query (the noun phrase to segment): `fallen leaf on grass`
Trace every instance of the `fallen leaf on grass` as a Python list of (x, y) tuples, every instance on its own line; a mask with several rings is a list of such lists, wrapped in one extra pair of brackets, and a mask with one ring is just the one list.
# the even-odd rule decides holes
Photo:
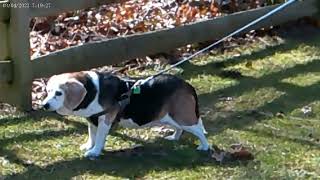
[(243, 147), (242, 144), (234, 144), (230, 146), (230, 151), (226, 151), (221, 149), (216, 146), (213, 147), (213, 151), (211, 157), (217, 162), (221, 163), (225, 162), (238, 161), (244, 161), (253, 160), (254, 158), (253, 154), (248, 151), (247, 148)]
[(250, 160), (254, 159), (253, 155), (246, 149), (248, 148), (246, 148), (241, 144), (234, 144), (229, 148), (231, 148), (230, 153), (231, 153), (231, 157), (235, 160)]

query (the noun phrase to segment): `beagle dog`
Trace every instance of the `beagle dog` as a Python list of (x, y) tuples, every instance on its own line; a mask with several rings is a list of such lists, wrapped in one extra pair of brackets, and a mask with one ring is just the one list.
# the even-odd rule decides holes
[(43, 100), (42, 104), (45, 109), (51, 111), (55, 111), (62, 115), (74, 115), (84, 117), (88, 119), (88, 132), (89, 136), (87, 142), (79, 147), (81, 150), (85, 150), (85, 157), (94, 157), (99, 156), (105, 145), (105, 140), (113, 123), (118, 121), (119, 125), (128, 128), (136, 128), (147, 127), (164, 124), (172, 126), (176, 131), (171, 135), (164, 138), (171, 140), (178, 140), (184, 130), (194, 135), (200, 140), (200, 144), (197, 149), (206, 151), (210, 148), (205, 135), (206, 133), (201, 119), (199, 115), (199, 111), (197, 95), (195, 89), (189, 84), (183, 80), (173, 75), (159, 75), (148, 81), (140, 86), (137, 92), (132, 92), (125, 103), (121, 100), (124, 94), (131, 91), (135, 82), (123, 79), (110, 73), (104, 73), (92, 71), (83, 71), (75, 73), (66, 73), (52, 76), (49, 80), (46, 87), (47, 97)]

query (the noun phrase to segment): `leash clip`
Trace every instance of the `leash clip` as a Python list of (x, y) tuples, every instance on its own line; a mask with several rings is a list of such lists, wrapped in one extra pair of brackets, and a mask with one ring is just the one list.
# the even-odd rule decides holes
[(135, 94), (140, 94), (141, 92), (141, 87), (140, 89), (141, 85), (142, 85), (146, 83), (152, 79), (153, 78), (155, 77), (151, 76), (145, 79), (139, 80), (132, 86), (132, 93)]
[(139, 84), (138, 86), (133, 87), (133, 94), (140, 94), (141, 93), (141, 89)]

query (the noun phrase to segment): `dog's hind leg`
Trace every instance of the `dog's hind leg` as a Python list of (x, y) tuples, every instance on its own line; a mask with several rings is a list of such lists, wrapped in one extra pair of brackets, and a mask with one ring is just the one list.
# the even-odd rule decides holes
[(162, 122), (163, 121), (167, 122), (172, 125), (188, 132), (196, 136), (200, 140), (200, 144), (197, 149), (200, 150), (208, 150), (210, 147), (206, 137), (205, 136), (205, 130), (201, 119), (199, 114), (197, 98), (195, 91), (190, 85), (187, 88), (176, 92), (172, 97), (168, 110), (169, 114), (168, 118), (163, 118)]
[(183, 132), (183, 129), (181, 129), (180, 125), (175, 122), (172, 118), (172, 117), (167, 114), (159, 121), (164, 124), (169, 125), (176, 130), (175, 131), (172, 135), (170, 135), (165, 137), (165, 139), (170, 140), (179, 140), (179, 139), (181, 136)]
[(181, 126), (183, 130), (189, 132), (199, 138), (201, 144), (197, 147), (197, 151), (198, 150), (206, 151), (209, 150), (210, 146), (208, 142), (206, 136), (205, 138), (205, 133), (204, 128), (202, 122), (198, 121), (198, 123), (194, 125), (190, 126)]

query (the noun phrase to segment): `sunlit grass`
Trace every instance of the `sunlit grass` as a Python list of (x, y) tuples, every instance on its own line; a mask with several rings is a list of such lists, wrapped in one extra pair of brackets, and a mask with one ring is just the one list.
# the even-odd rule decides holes
[(312, 85), (318, 83), (320, 80), (320, 72), (314, 72), (312, 73), (305, 73), (299, 74), (294, 77), (290, 77), (282, 80), (282, 82), (294, 84), (293, 85), (304, 87)]

